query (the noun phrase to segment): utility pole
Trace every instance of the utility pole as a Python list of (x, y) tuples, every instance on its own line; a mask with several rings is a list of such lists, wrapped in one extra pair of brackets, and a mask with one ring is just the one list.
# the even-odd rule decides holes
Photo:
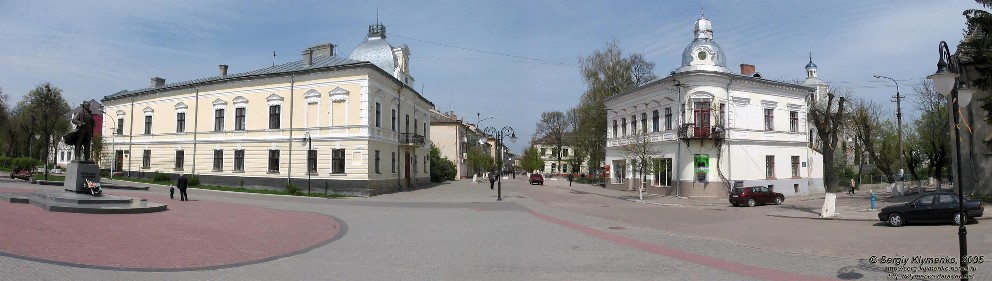
[(897, 132), (898, 136), (899, 158), (899, 178), (900, 186), (904, 179), (904, 168), (906, 167), (905, 162), (903, 143), (902, 138), (903, 140), (902, 128), (901, 99), (904, 98), (900, 95), (898, 82), (894, 79), (889, 77), (876, 75), (874, 77), (878, 79), (882, 78), (891, 80), (896, 86), (896, 94), (894, 97), (897, 104)]

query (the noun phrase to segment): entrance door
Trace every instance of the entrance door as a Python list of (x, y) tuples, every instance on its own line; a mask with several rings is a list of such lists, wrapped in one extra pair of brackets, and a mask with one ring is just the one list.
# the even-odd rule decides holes
[(694, 128), (694, 137), (700, 138), (704, 138), (709, 136), (710, 132), (710, 102), (695, 102), (693, 110), (695, 123)]
[(404, 160), (405, 158), (404, 165), (404, 176), (405, 174), (404, 181), (404, 188), (410, 188), (412, 187), (411, 178), (411, 157), (409, 152), (406, 152), (405, 155)]
[(123, 150), (117, 150), (115, 154), (115, 161), (114, 172), (118, 172), (122, 171), (123, 167), (123, 157), (124, 155)]

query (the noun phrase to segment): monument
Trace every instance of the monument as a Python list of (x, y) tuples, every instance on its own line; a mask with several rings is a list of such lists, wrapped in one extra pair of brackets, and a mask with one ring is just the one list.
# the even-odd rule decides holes
[(72, 116), (71, 121), (75, 126), (75, 130), (62, 137), (65, 143), (73, 145), (74, 154), (77, 158), (69, 162), (63, 186), (66, 190), (90, 194), (96, 196), (100, 196), (102, 192), (100, 189), (99, 167), (91, 160), (90, 151), (95, 124), (89, 102), (83, 102), (81, 106), (81, 110)]

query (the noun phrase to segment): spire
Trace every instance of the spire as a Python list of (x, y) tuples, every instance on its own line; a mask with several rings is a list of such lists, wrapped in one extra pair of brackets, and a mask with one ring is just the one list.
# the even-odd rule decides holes
[(817, 66), (812, 61), (812, 54), (810, 51), (809, 58), (809, 62), (806, 66), (805, 69), (807, 73), (807, 78), (816, 78), (817, 76)]

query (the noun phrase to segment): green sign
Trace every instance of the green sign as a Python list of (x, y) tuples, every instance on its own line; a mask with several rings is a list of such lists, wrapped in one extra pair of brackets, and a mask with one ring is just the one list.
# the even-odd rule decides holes
[(707, 172), (709, 169), (709, 156), (705, 154), (696, 154), (694, 157), (694, 167), (695, 171), (700, 172)]

